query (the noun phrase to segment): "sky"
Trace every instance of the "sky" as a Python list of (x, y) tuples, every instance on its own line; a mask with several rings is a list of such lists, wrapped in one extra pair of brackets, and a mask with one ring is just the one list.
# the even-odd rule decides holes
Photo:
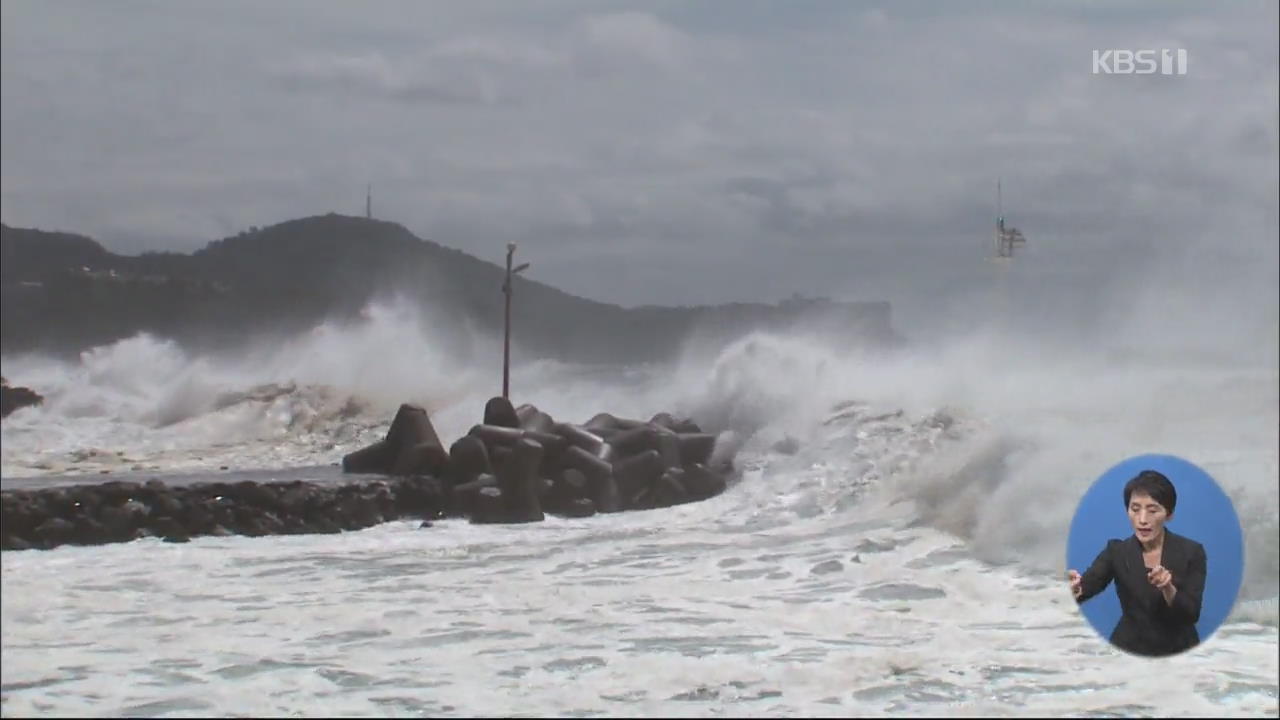
[[(875, 2), (720, 0), (704, 2), (416, 2), (311, 0), (182, 2), (4, 0), (0, 28), (0, 216), (8, 225), (85, 233), (115, 251), (190, 250), (244, 229), (327, 212), (363, 215), (366, 183), (372, 183), (374, 217), (399, 222), (417, 235), (500, 264), (507, 242), (517, 242), (531, 277), (584, 297), (626, 305), (774, 301), (796, 294), (889, 301), (917, 322), (975, 302), (997, 281), (988, 261), (1000, 178), (1006, 217), (1029, 238), (1010, 276), (1018, 303), (1048, 311), (1076, 301), (1113, 302), (1118, 288), (1176, 282), (1190, 294), (1232, 293), (1232, 308), (1266, 307), (1265, 329), (1275, 314), (1278, 180), (1277, 3), (1260, 0), (1221, 2)], [(1186, 75), (1094, 75), (1094, 49), (1187, 49)]]

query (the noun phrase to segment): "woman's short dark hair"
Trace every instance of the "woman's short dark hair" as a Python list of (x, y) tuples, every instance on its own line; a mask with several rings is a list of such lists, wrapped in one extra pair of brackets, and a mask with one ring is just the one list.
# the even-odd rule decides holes
[(1144, 470), (1128, 482), (1124, 489), (1124, 499), (1125, 507), (1128, 508), (1132, 494), (1138, 492), (1147, 495), (1164, 507), (1168, 514), (1173, 514), (1176, 505), (1177, 497), (1176, 489), (1168, 478), (1161, 473), (1153, 470)]

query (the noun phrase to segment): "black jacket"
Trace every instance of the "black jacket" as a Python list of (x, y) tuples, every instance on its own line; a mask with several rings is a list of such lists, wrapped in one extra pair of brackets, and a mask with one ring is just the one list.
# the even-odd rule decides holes
[(1116, 647), (1139, 655), (1162, 656), (1181, 652), (1199, 644), (1199, 638), (1195, 623), (1199, 620), (1206, 573), (1206, 554), (1201, 544), (1166, 529), (1160, 564), (1171, 573), (1173, 585), (1177, 588), (1172, 604), (1166, 603), (1160, 591), (1147, 581), (1147, 568), (1144, 564), (1141, 545), (1136, 536), (1110, 541), (1081, 578), (1082, 593), (1077, 602), (1084, 602), (1101, 592), (1114, 580), (1122, 612), (1122, 616), (1109, 639)]

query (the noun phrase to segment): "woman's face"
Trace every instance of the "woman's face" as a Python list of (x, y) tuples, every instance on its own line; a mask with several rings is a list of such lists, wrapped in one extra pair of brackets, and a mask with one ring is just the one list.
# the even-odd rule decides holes
[(1148, 495), (1140, 492), (1135, 492), (1131, 495), (1128, 510), (1128, 515), (1135, 534), (1140, 541), (1145, 542), (1151, 541), (1160, 537), (1164, 530), (1164, 525), (1170, 518), (1164, 507)]

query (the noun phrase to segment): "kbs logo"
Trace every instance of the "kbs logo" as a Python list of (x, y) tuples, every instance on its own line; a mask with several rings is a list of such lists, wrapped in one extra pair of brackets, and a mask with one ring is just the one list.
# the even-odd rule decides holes
[(1112, 49), (1113, 50), (1093, 50), (1092, 74), (1142, 74), (1185, 75), (1187, 71), (1187, 50), (1183, 49), (1140, 50), (1136, 51)]

